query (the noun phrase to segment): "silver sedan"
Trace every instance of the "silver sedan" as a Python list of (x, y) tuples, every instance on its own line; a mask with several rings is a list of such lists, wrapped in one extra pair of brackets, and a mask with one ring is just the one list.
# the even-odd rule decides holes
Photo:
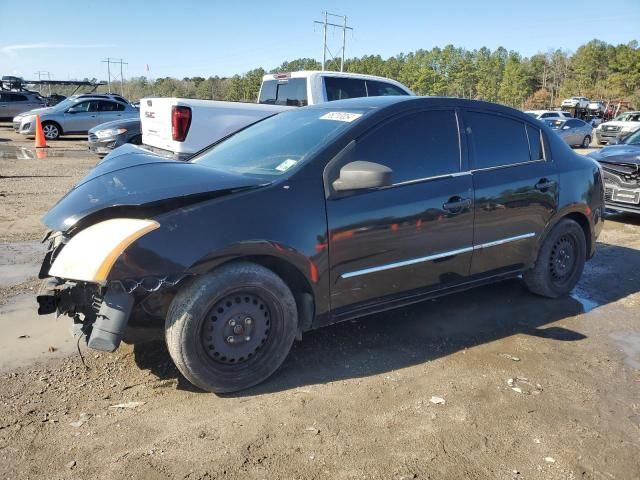
[(86, 133), (92, 128), (100, 124), (111, 121), (128, 118), (137, 118), (139, 114), (138, 110), (132, 105), (112, 99), (104, 98), (77, 98), (66, 100), (52, 107), (33, 110), (17, 116), (13, 120), (14, 130), (18, 133), (31, 136), (35, 135), (36, 123), (36, 114), (40, 115), (45, 136), (47, 140), (54, 140), (65, 134), (81, 134)]
[(543, 121), (566, 142), (569, 146), (579, 146), (586, 148), (589, 146), (592, 140), (592, 125), (581, 120), (573, 118), (571, 119), (544, 119)]

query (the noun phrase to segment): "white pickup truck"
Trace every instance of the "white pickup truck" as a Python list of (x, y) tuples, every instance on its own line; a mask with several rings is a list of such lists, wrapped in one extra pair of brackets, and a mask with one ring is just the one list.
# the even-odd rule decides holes
[(150, 150), (179, 159), (184, 159), (222, 138), (256, 121), (288, 109), (342, 99), (370, 96), (393, 95), (415, 95), (412, 91), (397, 81), (381, 77), (349, 73), (316, 71), (302, 71), (298, 72), (264, 75), (257, 103), (230, 102), (179, 98), (143, 98), (140, 102), (140, 113), (143, 145)]

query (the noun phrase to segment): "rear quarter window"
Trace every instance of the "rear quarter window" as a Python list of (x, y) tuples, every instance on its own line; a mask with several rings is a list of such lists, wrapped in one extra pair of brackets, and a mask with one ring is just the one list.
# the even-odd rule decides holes
[(524, 122), (490, 113), (467, 111), (464, 116), (466, 133), (473, 155), (475, 169), (479, 169), (513, 165), (530, 161), (529, 143)]

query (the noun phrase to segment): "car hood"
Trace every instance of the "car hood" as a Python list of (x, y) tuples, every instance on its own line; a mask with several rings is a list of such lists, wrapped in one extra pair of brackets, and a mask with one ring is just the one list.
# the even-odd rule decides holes
[(619, 121), (609, 121), (599, 124), (602, 126), (625, 126), (632, 125), (640, 127), (640, 122)]
[(45, 114), (50, 113), (53, 111), (53, 107), (43, 107), (45, 108), (40, 108), (27, 111), (19, 114), (17, 117), (25, 117), (38, 114), (42, 115)]
[(605, 147), (597, 151), (589, 153), (588, 156), (598, 161), (610, 163), (633, 164), (640, 164), (640, 146), (630, 145), (626, 145), (616, 145)]
[(41, 220), (50, 230), (63, 232), (80, 229), (92, 223), (117, 216), (135, 218), (154, 216), (164, 212), (239, 191), (267, 185), (263, 180), (224, 172), (197, 164), (171, 160), (147, 153), (128, 149), (129, 151), (113, 157), (97, 166), (62, 198)]
[(88, 133), (93, 133), (99, 130), (114, 128), (136, 128), (140, 131), (140, 121), (139, 117), (130, 118), (120, 119), (100, 124), (90, 129)]

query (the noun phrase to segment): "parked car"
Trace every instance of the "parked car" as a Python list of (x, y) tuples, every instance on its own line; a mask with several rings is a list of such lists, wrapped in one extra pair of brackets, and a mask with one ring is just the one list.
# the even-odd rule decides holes
[(612, 144), (587, 155), (601, 163), (604, 172), (606, 206), (612, 209), (633, 213), (640, 215), (640, 130), (639, 130), (620, 141), (616, 139), (612, 140)]
[(256, 103), (242, 102), (228, 102), (174, 98), (146, 98), (141, 100), (141, 113), (143, 144), (150, 150), (172, 158), (185, 159), (214, 142), (254, 122), (288, 109), (348, 98), (391, 95), (415, 95), (407, 87), (396, 81), (381, 77), (339, 72), (301, 71), (289, 73), (269, 74), (264, 76)]
[(119, 119), (139, 117), (139, 112), (130, 104), (103, 98), (82, 98), (68, 99), (52, 107), (36, 110), (14, 117), (13, 122), (14, 130), (18, 133), (31, 136), (35, 134), (36, 123), (35, 114), (40, 115), (44, 133), (47, 140), (55, 140), (62, 135), (87, 133), (89, 129), (102, 123)]
[(18, 92), (0, 91), (0, 118), (5, 119), (11, 118), (24, 112), (37, 108), (44, 107), (46, 103), (44, 99), (38, 94), (30, 92)]
[(561, 104), (562, 107), (567, 107), (585, 109), (587, 108), (590, 102), (588, 98), (579, 96), (575, 96), (568, 99), (563, 100)]
[(530, 110), (523, 112), (535, 118), (540, 120), (548, 118), (558, 118), (562, 119), (567, 118), (573, 118), (571, 113), (562, 111), (542, 110)]
[(545, 119), (544, 122), (560, 137), (570, 146), (580, 146), (583, 148), (588, 148), (592, 140), (592, 132), (593, 128), (591, 124), (590, 124), (578, 119), (573, 118), (569, 119)]
[(580, 277), (585, 261), (592, 257), (603, 222), (603, 185), (598, 162), (573, 153), (547, 126), (512, 108), (483, 102), (451, 98), (396, 96), (337, 101), (283, 112), (240, 131), (186, 162), (161, 158), (127, 144), (88, 174), (43, 217), (51, 244), (39, 276), (45, 280), (38, 296), (39, 312), (67, 314), (75, 319), (75, 329), (88, 337), (88, 347), (113, 352), (130, 326), (164, 324), (168, 349), (178, 369), (194, 384), (208, 391), (229, 392), (253, 386), (270, 376), (284, 360), (295, 338), (305, 331), (494, 281), (522, 276), (533, 293), (553, 298), (569, 293)]
[(119, 101), (123, 103), (130, 104), (128, 100), (122, 96), (118, 94), (108, 93), (86, 93), (82, 94), (78, 94), (68, 97), (73, 99), (88, 98), (97, 98), (110, 99)]
[(622, 136), (628, 135), (640, 129), (640, 111), (634, 111), (632, 112), (626, 112), (619, 115), (610, 121), (602, 123), (597, 127), (595, 132), (596, 138), (599, 144), (607, 143), (613, 139)]
[(101, 124), (89, 130), (88, 137), (88, 146), (90, 151), (102, 157), (108, 154), (114, 149), (120, 146), (128, 143), (137, 145), (141, 145), (141, 125), (139, 117), (135, 118), (117, 120)]
[(587, 106), (587, 110), (593, 115), (601, 115), (605, 113), (606, 107), (604, 102), (600, 100), (596, 100), (598, 101), (590, 101), (588, 105)]

